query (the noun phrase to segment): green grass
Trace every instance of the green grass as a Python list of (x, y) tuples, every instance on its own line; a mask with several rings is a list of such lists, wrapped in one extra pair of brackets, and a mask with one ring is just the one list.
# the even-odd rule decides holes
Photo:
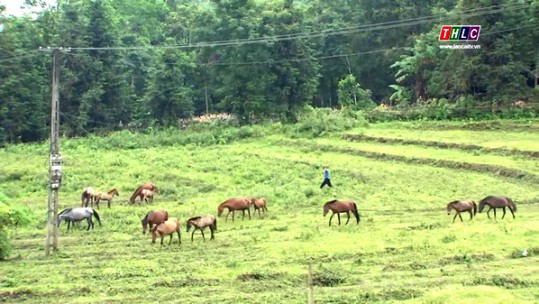
[[(317, 303), (534, 303), (539, 296), (539, 244), (536, 238), (539, 228), (537, 184), (525, 179), (503, 177), (491, 173), (372, 158), (296, 145), (282, 135), (275, 134), (224, 145), (176, 145), (165, 140), (161, 146), (104, 149), (83, 139), (64, 140), (61, 149), (64, 165), (64, 176), (60, 196), (60, 208), (79, 206), (82, 188), (90, 185), (102, 192), (116, 186), (121, 197), (114, 197), (111, 210), (101, 205), (102, 226), (88, 232), (79, 227), (67, 234), (65, 224), (60, 227), (59, 252), (49, 257), (44, 256), (45, 212), (47, 200), (47, 144), (11, 146), (1, 150), (0, 188), (13, 202), (29, 206), (34, 217), (33, 225), (10, 230), (13, 253), (8, 261), (0, 262), (0, 303), (41, 303), (55, 301), (75, 303), (178, 302), (219, 303), (306, 303), (306, 267), (312, 262), (314, 277), (314, 296)], [(269, 217), (242, 220), (237, 214), (234, 224), (219, 217), (216, 240), (203, 242), (198, 232), (193, 243), (182, 224), (182, 246), (152, 244), (148, 235), (141, 234), (140, 220), (149, 209), (164, 208), (182, 221), (195, 214), (216, 213), (216, 206), (228, 196), (265, 196), (268, 201)], [(348, 142), (337, 137), (309, 140), (310, 145), (326, 145), (427, 158), (494, 164), (536, 172), (538, 164), (531, 159), (490, 154), (478, 155), (465, 151), (389, 144)], [(504, 220), (489, 220), (484, 213), (469, 221), (467, 214), (452, 223), (453, 213), (448, 217), (445, 207), (450, 200), (469, 197), (477, 200), (489, 194), (503, 194), (513, 198), (519, 207), (515, 220), (508, 214)], [(328, 228), (329, 216), (322, 218), (322, 204), (335, 197), (355, 199), (358, 204), (362, 222), (338, 226), (336, 217)], [(151, 205), (128, 205), (127, 200), (136, 186), (147, 180), (154, 182), (161, 190)], [(329, 164), (334, 188), (319, 189), (323, 164)], [(499, 139), (489, 141), (483, 130), (461, 133), (462, 140), (483, 138), (486, 146)], [(532, 142), (536, 135), (532, 132), (522, 132), (519, 140)], [(450, 138), (451, 130), (433, 130), (441, 138)], [(387, 126), (371, 125), (367, 132), (384, 131)], [(530, 255), (522, 259), (518, 253), (526, 247)], [(423, 139), (422, 133), (412, 130), (415, 139)]]
[[(416, 129), (406, 124), (395, 125), (394, 124), (379, 128), (369, 128), (361, 130), (363, 134), (376, 137), (386, 137), (404, 139), (419, 139), (427, 141), (436, 141), (463, 144), (472, 144), (489, 148), (501, 148), (514, 149), (528, 151), (539, 151), (539, 133), (537, 128), (531, 128), (527, 129), (524, 127), (516, 129), (511, 128), (499, 130), (481, 130), (480, 132), (472, 130), (454, 129), (443, 130), (423, 129)], [(348, 133), (355, 133), (353, 130)]]

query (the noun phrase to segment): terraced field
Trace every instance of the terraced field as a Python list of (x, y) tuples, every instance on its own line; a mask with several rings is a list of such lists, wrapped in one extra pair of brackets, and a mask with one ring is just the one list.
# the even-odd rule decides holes
[[(102, 224), (89, 232), (80, 228), (68, 233), (62, 224), (59, 252), (49, 258), (44, 256), (47, 145), (12, 146), (0, 151), (0, 156), (6, 164), (0, 170), (0, 189), (15, 202), (29, 206), (35, 216), (34, 225), (11, 230), (14, 252), (9, 260), (0, 263), (0, 302), (121, 303), (134, 302), (263, 303), (306, 303), (306, 268), (312, 264), (314, 276), (314, 296), (316, 303), (536, 303), (539, 297), (538, 184), (539, 168), (537, 158), (520, 151), (539, 152), (539, 138), (528, 122), (497, 123), (497, 131), (473, 130), (462, 124), (450, 129), (426, 124), (421, 129), (414, 124), (372, 125), (364, 129), (349, 130), (345, 134), (390, 138), (384, 142), (339, 134), (317, 139), (291, 139), (279, 133), (223, 145), (202, 146), (173, 144), (139, 149), (102, 149), (83, 140), (70, 140), (62, 147), (65, 175), (60, 195), (61, 208), (79, 205), (81, 188), (90, 185), (103, 191), (116, 187), (120, 192), (111, 209), (100, 207)], [(216, 240), (203, 242), (198, 233), (193, 243), (183, 227), (181, 245), (160, 246), (141, 233), (140, 220), (149, 209), (163, 208), (183, 220), (195, 214), (216, 213), (216, 206), (228, 196), (265, 196), (268, 201), (269, 216), (225, 222), (219, 217)], [(453, 223), (445, 208), (448, 201), (460, 198), (480, 199), (488, 194), (501, 194), (513, 197), (518, 207), (515, 220), (509, 215), (494, 222), (482, 213), (469, 222), (467, 214)], [(322, 214), (323, 203), (336, 197), (354, 199), (358, 205), (361, 221), (338, 226), (335, 217), (331, 228)], [(136, 186), (149, 179), (160, 187), (160, 192), (151, 205), (127, 205), (127, 199)], [(329, 165), (334, 188), (319, 189), (323, 164)], [(441, 147), (429, 145), (427, 141), (458, 144)], [(469, 149), (464, 144), (474, 144), (486, 149)], [(521, 258), (521, 249), (527, 249), (528, 255)], [(488, 148), (503, 148), (508, 151), (493, 151)]]

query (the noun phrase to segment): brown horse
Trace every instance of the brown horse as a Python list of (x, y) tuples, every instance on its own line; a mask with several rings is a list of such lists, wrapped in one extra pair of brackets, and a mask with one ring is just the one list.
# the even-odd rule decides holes
[(157, 210), (149, 211), (146, 215), (141, 221), (143, 229), (143, 234), (147, 233), (146, 232), (147, 227), (149, 226), (149, 231), (151, 231), (153, 225), (157, 225), (162, 223), (168, 220), (168, 213), (165, 209), (161, 209)]
[(148, 189), (144, 189), (141, 191), (143, 199), (146, 203), (148, 203), (148, 199), (151, 203), (153, 203), (154, 191)]
[(242, 215), (242, 219), (243, 221), (245, 215), (245, 211), (247, 210), (249, 217), (249, 219), (251, 219), (249, 206), (250, 206), (251, 199), (247, 198), (229, 198), (218, 206), (218, 217), (220, 217), (223, 212), (223, 210), (227, 207), (228, 211), (225, 221), (226, 222), (231, 211), (232, 213), (232, 220), (234, 223), (234, 215), (235, 211), (242, 211), (243, 217)]
[(187, 220), (186, 229), (187, 234), (192, 226), (196, 227), (193, 230), (191, 239), (193, 242), (194, 233), (198, 228), (201, 232), (204, 240), (205, 242), (205, 238), (203, 230), (205, 227), (209, 227), (211, 232), (211, 236), (210, 240), (214, 240), (214, 231), (217, 230), (217, 222), (216, 218), (212, 215), (207, 215), (203, 216), (199, 216), (191, 217), (191, 218)]
[(254, 212), (255, 214), (258, 209), (259, 217), (261, 217), (261, 210), (263, 211), (266, 216), (267, 214), (267, 206), (266, 208), (267, 202), (266, 200), (263, 196), (263, 198), (256, 199), (258, 198), (251, 198), (251, 202), (250, 202), (254, 207)]
[(334, 215), (337, 213), (339, 226), (341, 224), (340, 219), (340, 213), (346, 213), (348, 218), (345, 225), (349, 223), (350, 218), (349, 213), (352, 212), (356, 219), (357, 225), (361, 219), (357, 210), (357, 206), (355, 202), (350, 200), (344, 201), (339, 200), (335, 199), (324, 204), (323, 209), (323, 216), (325, 217), (330, 209), (333, 212), (330, 218), (329, 222), (329, 226), (331, 226), (331, 222)]
[(136, 197), (139, 196), (141, 201), (143, 200), (142, 190), (145, 189), (151, 190), (152, 191), (156, 193), (158, 193), (158, 189), (153, 183), (149, 182), (145, 182), (145, 183), (141, 185), (138, 187), (137, 188), (131, 196), (129, 200), (131, 204), (135, 203)]
[(453, 224), (458, 215), (461, 220), (462, 223), (463, 221), (462, 216), (459, 214), (462, 212), (469, 212), (470, 216), (470, 220), (476, 215), (477, 211), (477, 207), (476, 203), (472, 200), (471, 199), (468, 199), (464, 200), (456, 200), (448, 203), (447, 206), (447, 212), (448, 216), (453, 208), (456, 212), (456, 213), (453, 219)]
[[(107, 201), (108, 208), (110, 208), (111, 201), (114, 195), (119, 196), (119, 193), (116, 188), (114, 188), (105, 193), (99, 193), (95, 194), (95, 202), (98, 209), (99, 209), (99, 204), (101, 200)], [(93, 204), (92, 202), (92, 206), (93, 208)]]
[(515, 219), (514, 211), (516, 213), (517, 208), (513, 200), (508, 197), (504, 196), (488, 196), (484, 198), (479, 202), (479, 213), (481, 213), (486, 205), (489, 206), (489, 210), (487, 211), (487, 215), (490, 220), (489, 212), (494, 209), (494, 219), (496, 220), (496, 208), (502, 208), (503, 212), (502, 220), (506, 214), (506, 207), (507, 207)]
[(158, 234), (160, 235), (161, 239), (161, 244), (163, 247), (163, 242), (164, 236), (169, 235), (170, 235), (169, 245), (171, 244), (174, 233), (175, 232), (177, 233), (179, 240), (179, 244), (181, 244), (181, 235), (180, 222), (178, 218), (169, 218), (169, 219), (162, 223), (155, 226), (152, 230), (152, 244), (153, 242), (154, 244)]
[(81, 196), (81, 207), (88, 207), (88, 203), (93, 203), (95, 199), (94, 197), (95, 195), (95, 190), (91, 187), (87, 187), (85, 188), (84, 188), (82, 193)]

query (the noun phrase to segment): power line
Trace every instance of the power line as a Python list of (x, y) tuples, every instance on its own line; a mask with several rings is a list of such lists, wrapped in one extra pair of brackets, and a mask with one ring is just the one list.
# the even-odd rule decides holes
[[(228, 46), (252, 44), (302, 39), (318, 38), (319, 37), (352, 34), (361, 32), (376, 31), (416, 25), (437, 21), (441, 21), (442, 16), (431, 15), (431, 16), (420, 17), (401, 20), (370, 24), (336, 30), (328, 30), (317, 32), (311, 32), (265, 37), (220, 41), (201, 42), (192, 44), (161, 46), (128, 46), (106, 47), (69, 47), (69, 49), (76, 50), (100, 50), (107, 51), (130, 50), (157, 49), (186, 49), (208, 47)], [(492, 14), (527, 8), (529, 8), (529, 5), (510, 5), (506, 4), (473, 9), (461, 12), (458, 16), (452, 17), (446, 17), (446, 21), (462, 18), (472, 17)]]

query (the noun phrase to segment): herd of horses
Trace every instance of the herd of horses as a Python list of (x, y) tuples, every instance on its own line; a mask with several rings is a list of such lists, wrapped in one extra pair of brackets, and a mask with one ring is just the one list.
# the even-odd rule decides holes
[[(72, 224), (86, 219), (88, 225), (87, 230), (94, 228), (93, 216), (101, 226), (100, 216), (93, 207), (94, 202), (99, 210), (99, 201), (106, 201), (109, 208), (113, 197), (119, 195), (118, 191), (114, 188), (107, 192), (96, 192), (92, 187), (88, 187), (83, 190), (81, 197), (81, 207), (65, 209), (58, 214), (58, 227), (62, 221), (67, 221), (67, 232)], [(496, 209), (502, 209), (504, 218), (506, 214), (506, 208), (510, 211), (514, 220), (517, 207), (511, 198), (504, 196), (494, 196), (490, 195), (480, 200), (478, 205), (471, 199), (456, 200), (447, 203), (447, 212), (449, 216), (454, 209), (453, 224), (457, 216), (463, 221), (461, 213), (468, 212), (471, 220), (478, 212), (481, 213), (488, 205), (487, 215), (490, 220), (490, 212), (494, 211), (494, 217), (496, 221)], [(153, 244), (159, 235), (162, 244), (165, 236), (170, 236), (169, 246), (175, 233), (178, 237), (178, 243), (181, 244), (181, 224), (178, 217), (170, 217), (165, 209), (150, 210), (141, 220), (143, 235), (148, 230), (151, 234)], [(233, 223), (236, 211), (242, 212), (242, 221), (245, 217), (245, 211), (251, 220), (250, 206), (254, 207), (254, 214), (258, 211), (259, 217), (267, 216), (267, 202), (265, 198), (243, 197), (233, 197), (226, 200), (217, 206), (217, 217), (221, 217), (224, 211), (228, 211), (225, 218), (226, 223), (231, 212)], [(340, 215), (345, 213), (347, 217), (346, 226), (350, 220), (350, 212), (355, 217), (357, 225), (361, 221), (356, 202), (349, 200), (341, 200), (335, 199), (324, 203), (323, 208), (323, 214), (324, 218), (332, 210), (329, 220), (330, 227), (333, 217), (337, 215), (339, 225), (341, 225)], [(214, 240), (214, 234), (217, 229), (217, 218), (211, 214), (191, 216), (186, 222), (186, 233), (193, 229), (190, 237), (193, 242), (195, 230), (200, 230), (204, 241), (205, 241), (204, 229), (209, 227), (211, 234), (210, 240)], [(135, 189), (128, 201), (133, 205), (138, 197), (143, 202), (153, 201), (154, 194), (159, 192), (158, 188), (151, 182), (145, 182)]]

